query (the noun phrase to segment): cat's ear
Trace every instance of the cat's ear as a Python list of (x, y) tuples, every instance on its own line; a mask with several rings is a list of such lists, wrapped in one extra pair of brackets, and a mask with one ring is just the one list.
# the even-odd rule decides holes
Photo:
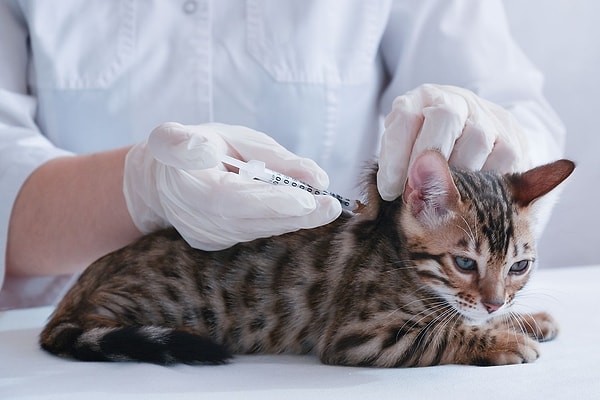
[(527, 206), (535, 200), (543, 196), (551, 191), (568, 177), (573, 172), (575, 165), (572, 161), (563, 159), (548, 164), (537, 167), (523, 173), (516, 173), (508, 175), (507, 179), (510, 185), (513, 196), (517, 204), (523, 207)]
[(425, 223), (434, 224), (446, 215), (452, 209), (460, 199), (460, 195), (453, 181), (447, 161), (442, 154), (434, 150), (429, 150), (420, 154), (415, 160), (409, 170), (408, 177), (403, 194), (403, 200), (416, 218)]

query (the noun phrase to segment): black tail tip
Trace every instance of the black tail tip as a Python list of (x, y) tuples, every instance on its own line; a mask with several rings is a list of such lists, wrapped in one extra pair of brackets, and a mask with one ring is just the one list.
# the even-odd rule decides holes
[(223, 346), (213, 341), (212, 339), (182, 331), (174, 331), (170, 337), (168, 345), (171, 355), (175, 362), (190, 364), (197, 364), (220, 365), (228, 363), (232, 358), (231, 353)]
[(217, 365), (227, 363), (231, 356), (227, 349), (210, 338), (183, 330), (154, 327), (121, 327), (104, 334), (96, 347), (105, 359), (116, 361), (125, 360), (147, 362), (162, 365), (170, 365), (179, 363)]
[(59, 356), (85, 361), (132, 361), (145, 362), (163, 365), (171, 365), (179, 363), (194, 365), (202, 364), (209, 365), (219, 365), (228, 363), (233, 356), (227, 349), (210, 338), (183, 330), (172, 329), (157, 327), (120, 327), (116, 328), (96, 328), (86, 331), (79, 328), (62, 329), (51, 341), (47, 336), (40, 341), (42, 349)]

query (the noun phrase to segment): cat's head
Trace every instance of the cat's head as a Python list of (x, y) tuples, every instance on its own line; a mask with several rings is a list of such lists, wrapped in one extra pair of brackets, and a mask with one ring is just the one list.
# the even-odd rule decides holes
[(528, 281), (536, 260), (536, 248), (533, 227), (536, 215), (536, 202), (567, 178), (574, 169), (574, 164), (567, 160), (561, 160), (521, 173), (502, 175), (493, 173), (451, 170), (443, 155), (433, 150), (422, 153), (412, 165), (402, 197), (401, 225), (406, 236), (409, 251), (416, 266), (417, 274), (424, 284), (447, 301), (468, 320), (477, 323), (501, 314), (511, 305), (515, 295)]

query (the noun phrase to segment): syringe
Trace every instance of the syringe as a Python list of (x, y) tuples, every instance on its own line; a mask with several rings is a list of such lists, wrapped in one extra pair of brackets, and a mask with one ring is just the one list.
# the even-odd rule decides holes
[(229, 156), (225, 155), (220, 159), (224, 163), (239, 169), (239, 174), (254, 179), (273, 185), (284, 185), (298, 188), (315, 195), (328, 195), (334, 197), (340, 201), (342, 208), (351, 211), (355, 211), (361, 203), (357, 200), (352, 200), (326, 190), (317, 189), (308, 184), (278, 172), (268, 169), (263, 161), (251, 160), (245, 162)]

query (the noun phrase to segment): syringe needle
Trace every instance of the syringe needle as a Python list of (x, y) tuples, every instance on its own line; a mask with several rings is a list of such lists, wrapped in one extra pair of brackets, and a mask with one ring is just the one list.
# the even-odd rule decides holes
[(247, 162), (242, 161), (224, 154), (220, 160), (226, 164), (238, 168), (239, 174), (267, 183), (274, 185), (283, 185), (295, 187), (306, 191), (314, 195), (328, 195), (336, 198), (341, 204), (343, 208), (350, 211), (354, 211), (361, 207), (361, 203), (356, 200), (352, 200), (325, 190), (317, 189), (308, 184), (278, 172), (266, 168), (264, 162), (256, 160), (251, 160)]

